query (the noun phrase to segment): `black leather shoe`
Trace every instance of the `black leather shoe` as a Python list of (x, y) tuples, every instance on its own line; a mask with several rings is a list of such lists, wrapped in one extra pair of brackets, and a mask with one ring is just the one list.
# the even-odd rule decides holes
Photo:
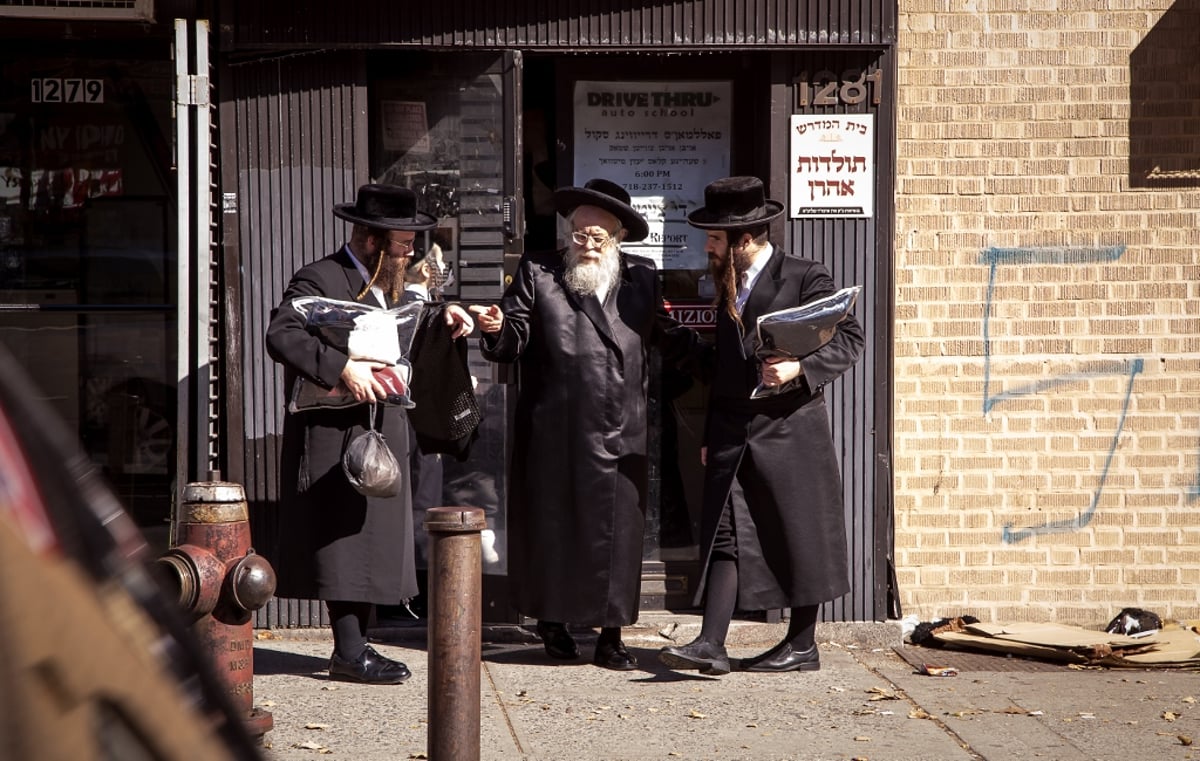
[(728, 674), (731, 669), (726, 647), (701, 639), (697, 639), (690, 643), (679, 647), (667, 647), (660, 649), (659, 660), (670, 668), (679, 670), (698, 669), (703, 675), (719, 675)]
[(593, 661), (594, 665), (613, 670), (624, 671), (635, 670), (638, 665), (636, 658), (629, 652), (622, 641), (618, 640), (613, 642), (598, 641), (595, 649)]
[(329, 668), (329, 677), (333, 679), (371, 684), (399, 684), (407, 680), (412, 674), (404, 663), (383, 656), (368, 645), (354, 662), (343, 658), (335, 651), (331, 658)]
[(547, 654), (552, 658), (563, 660), (572, 660), (578, 658), (579, 652), (576, 643), (564, 624), (552, 622), (545, 622), (539, 621), (536, 627), (536, 632), (543, 642)]
[(784, 642), (761, 655), (751, 658), (741, 660), (737, 665), (739, 671), (773, 673), (796, 671), (816, 671), (820, 669), (819, 652), (815, 644), (805, 650), (799, 651), (794, 650), (789, 642)]

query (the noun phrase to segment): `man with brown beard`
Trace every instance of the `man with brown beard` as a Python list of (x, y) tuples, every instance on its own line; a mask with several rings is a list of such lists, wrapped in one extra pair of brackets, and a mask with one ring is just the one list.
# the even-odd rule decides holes
[[(766, 199), (762, 181), (753, 177), (728, 177), (712, 183), (705, 188), (705, 205), (688, 215), (690, 225), (707, 231), (706, 250), (718, 295), (717, 337), (703, 454), (706, 467), (702, 514), (701, 556), (707, 569), (696, 597), (697, 605), (706, 593), (701, 633), (689, 644), (661, 649), (660, 660), (670, 667), (719, 676), (732, 670), (724, 644), (733, 612), (791, 608), (790, 626), (782, 642), (761, 655), (733, 665), (741, 670), (760, 672), (812, 671), (820, 668), (814, 633), (820, 604), (848, 592), (849, 583), (842, 489), (837, 453), (831, 438), (823, 388), (851, 367), (861, 355), (864, 334), (849, 314), (826, 345), (807, 356), (759, 364), (754, 355), (757, 317), (833, 294), (837, 289), (826, 267), (815, 261), (793, 257), (774, 247), (768, 237), (769, 223), (783, 212), (782, 204)], [(779, 393), (750, 399), (760, 381)]]
[[(281, 521), (278, 557), (272, 559), (278, 574), (277, 596), (326, 601), (333, 631), (334, 648), (329, 667), (330, 678), (376, 684), (397, 684), (411, 676), (405, 664), (382, 656), (366, 643), (367, 626), (374, 605), (396, 605), (417, 593), (409, 473), (395, 498), (366, 497), (353, 488), (340, 465), (347, 443), (366, 430), (369, 421), (383, 433), (398, 463), (408, 463), (409, 428), (403, 407), (364, 403), (384, 400), (389, 393), (374, 373), (386, 364), (350, 358), (346, 336), (333, 337), (308, 328), (306, 317), (291, 306), (294, 299), (316, 296), (341, 301), (359, 301), (390, 309), (404, 302), (405, 272), (413, 256), (415, 235), (436, 225), (434, 217), (418, 211), (416, 194), (408, 188), (366, 184), (358, 189), (356, 202), (335, 205), (333, 215), (354, 224), (350, 240), (342, 249), (295, 272), (278, 307), (273, 310), (265, 341), (269, 355), (284, 366), (286, 391), (301, 377), (328, 389), (342, 383), (360, 404), (340, 409), (310, 409), (286, 414), (281, 447), (280, 486)], [(445, 318), (456, 340), (473, 330), (472, 318), (458, 305), (446, 305)]]
[(555, 208), (570, 224), (570, 242), (565, 250), (525, 254), (499, 306), (471, 307), (481, 327), (483, 355), (494, 362), (516, 362), (519, 376), (507, 519), (509, 583), (516, 609), (538, 620), (536, 629), (550, 657), (568, 660), (579, 656), (567, 624), (601, 628), (592, 663), (613, 670), (632, 670), (638, 665), (621, 640), (621, 627), (636, 622), (638, 614), (647, 480), (647, 431), (648, 347), (659, 346), (670, 360), (687, 352), (694, 336), (667, 316), (653, 262), (620, 252), (621, 242), (643, 240), (649, 228), (621, 186), (596, 178), (579, 187), (561, 188), (554, 193)]

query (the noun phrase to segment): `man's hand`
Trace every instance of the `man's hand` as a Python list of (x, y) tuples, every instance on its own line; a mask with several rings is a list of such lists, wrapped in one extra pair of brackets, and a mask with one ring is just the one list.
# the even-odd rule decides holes
[(358, 402), (366, 402), (384, 399), (387, 395), (387, 391), (384, 387), (374, 376), (374, 371), (389, 366), (385, 363), (376, 361), (348, 359), (340, 377), (342, 382)]
[(803, 367), (798, 359), (779, 357), (771, 357), (764, 359), (761, 374), (763, 385), (770, 387), (778, 387), (798, 377), (803, 374)]
[(504, 321), (504, 317), (503, 313), (498, 305), (493, 304), (488, 306), (474, 305), (468, 308), (472, 313), (478, 316), (478, 321), (481, 331), (485, 333), (496, 333), (500, 331)]
[(448, 304), (445, 313), (446, 325), (456, 326), (451, 338), (456, 339), (468, 335), (474, 330), (474, 322), (470, 315), (460, 306), (456, 304)]

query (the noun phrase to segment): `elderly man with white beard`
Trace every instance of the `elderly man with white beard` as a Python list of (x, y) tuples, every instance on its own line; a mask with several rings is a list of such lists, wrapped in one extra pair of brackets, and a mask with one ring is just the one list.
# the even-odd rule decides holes
[(651, 260), (622, 253), (619, 244), (644, 239), (649, 228), (623, 188), (607, 180), (593, 179), (581, 187), (560, 188), (554, 195), (556, 209), (570, 223), (570, 241), (565, 250), (525, 254), (499, 305), (471, 307), (482, 333), (483, 356), (495, 362), (517, 363), (518, 391), (507, 517), (510, 586), (516, 609), (538, 620), (536, 629), (550, 657), (570, 661), (580, 654), (567, 625), (601, 627), (592, 663), (613, 670), (634, 670), (638, 663), (622, 642), (621, 627), (634, 623), (638, 616), (647, 476), (647, 397), (650, 347), (658, 347), (666, 361), (681, 363), (692, 355), (695, 336), (665, 313), (658, 276)]

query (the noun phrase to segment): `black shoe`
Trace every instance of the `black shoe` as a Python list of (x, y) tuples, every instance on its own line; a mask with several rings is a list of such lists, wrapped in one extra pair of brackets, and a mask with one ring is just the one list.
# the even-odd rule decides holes
[(594, 665), (613, 670), (624, 671), (635, 670), (638, 665), (636, 658), (629, 652), (621, 640), (613, 641), (598, 641), (595, 649), (593, 661)]
[(564, 624), (560, 623), (539, 621), (536, 627), (536, 632), (543, 642), (547, 654), (552, 658), (563, 660), (572, 660), (578, 658), (579, 652), (576, 643)]
[(343, 658), (335, 651), (331, 658), (329, 668), (329, 677), (333, 679), (371, 684), (399, 684), (407, 680), (412, 674), (404, 663), (383, 656), (368, 645), (354, 662)]
[(773, 673), (796, 671), (816, 671), (820, 669), (819, 652), (815, 644), (805, 650), (799, 651), (793, 649), (790, 643), (784, 642), (761, 655), (751, 658), (741, 660), (737, 665), (739, 671)]
[(659, 660), (670, 668), (679, 670), (698, 669), (703, 675), (719, 675), (728, 674), (731, 670), (726, 647), (699, 638), (690, 643), (679, 647), (667, 647), (660, 649)]

